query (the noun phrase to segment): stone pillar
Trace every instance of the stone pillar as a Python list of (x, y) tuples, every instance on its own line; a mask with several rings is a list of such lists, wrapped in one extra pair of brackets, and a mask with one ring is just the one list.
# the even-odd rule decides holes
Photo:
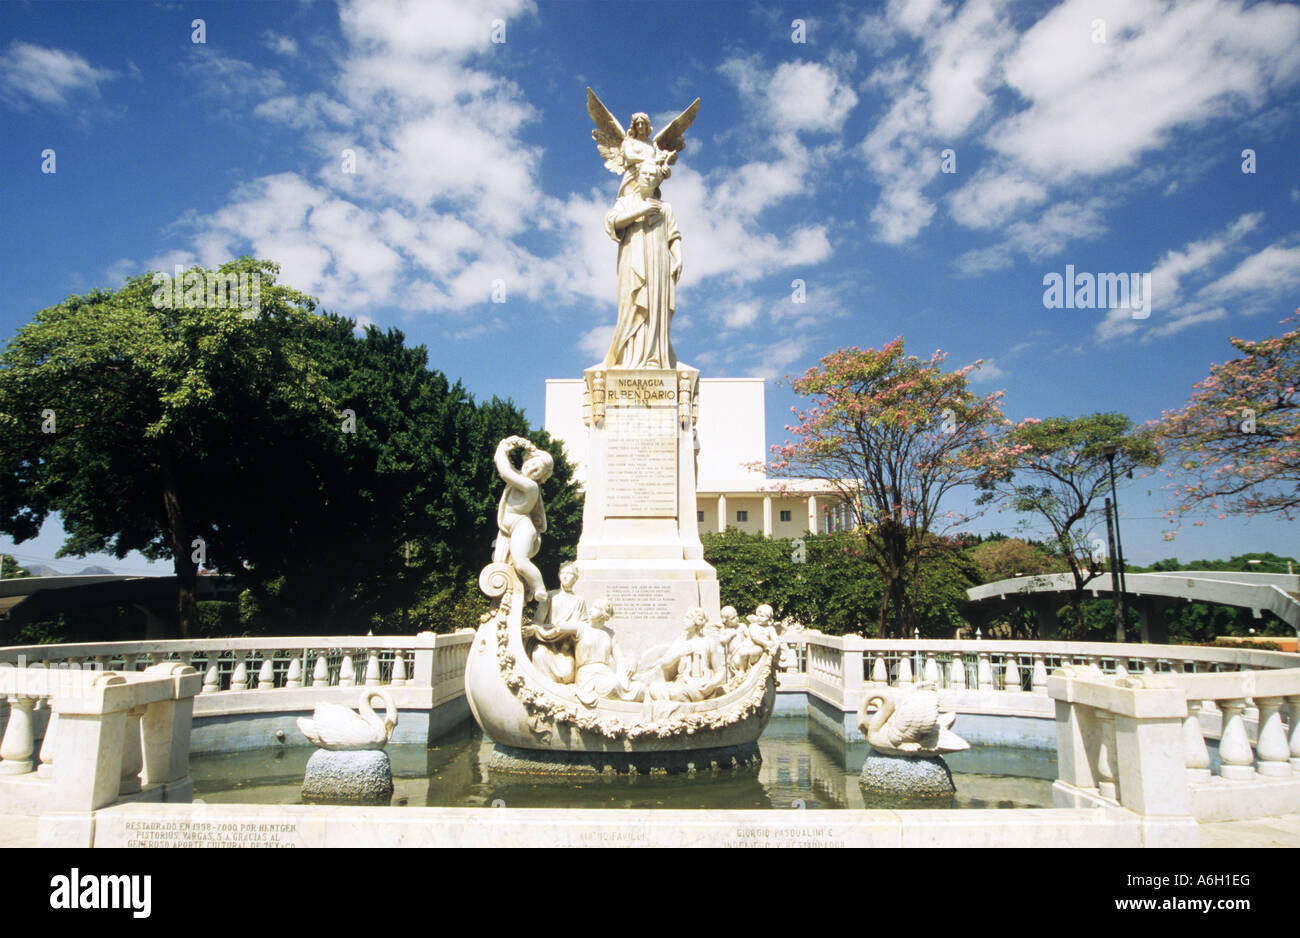
[(25, 696), (13, 696), (7, 698), (9, 706), (9, 716), (0, 747), (0, 775), (26, 774), (33, 771), (33, 762), (32, 758), (34, 747), (32, 710), (36, 702), (36, 698)]
[(1286, 698), (1289, 710), (1290, 740), (1290, 764), (1295, 772), (1300, 772), (1300, 696), (1291, 696)]
[(1038, 637), (1043, 640), (1056, 639), (1059, 634), (1059, 622), (1055, 600), (1040, 601), (1035, 606), (1038, 633)]
[(193, 669), (178, 663), (164, 663), (149, 669), (150, 673), (171, 678), (173, 686), (172, 699), (158, 701), (149, 705), (140, 723), (143, 761), (142, 780), (145, 787), (164, 785), (164, 800), (170, 802), (189, 802), (192, 797), (192, 783), (189, 778), (189, 765), (194, 697), (199, 688), (199, 676)]
[(765, 537), (770, 538), (773, 536), (772, 499), (770, 495), (764, 495), (763, 500), (763, 533)]
[(1142, 597), (1138, 603), (1141, 641), (1145, 643), (1168, 644), (1168, 632), (1164, 612), (1170, 603), (1155, 597)]
[(1119, 790), (1115, 769), (1115, 737), (1116, 731), (1114, 714), (1104, 709), (1096, 709), (1095, 714), (1098, 730), (1098, 738), (1096, 771), (1098, 792), (1101, 797), (1119, 801)]
[(118, 793), (124, 795), (137, 793), (142, 790), (141, 773), (144, 765), (141, 738), (141, 723), (146, 711), (146, 706), (129, 707), (125, 715), (122, 746), (121, 774)]
[(1256, 774), (1253, 765), (1254, 759), (1244, 722), (1245, 699), (1231, 699), (1218, 702), (1223, 715), (1223, 726), (1219, 749), (1222, 764), (1220, 773), (1222, 778), (1237, 780), (1253, 778)]
[(717, 500), (718, 521), (717, 526), (718, 533), (725, 533), (727, 525), (727, 502), (725, 493), (719, 493)]
[(1055, 699), (1058, 761), (1058, 774), (1060, 781), (1079, 789), (1096, 789), (1097, 784), (1092, 765), (1093, 759), (1092, 753), (1096, 747), (1096, 722), (1091, 709), (1062, 699)]
[(1261, 776), (1287, 777), (1293, 774), (1289, 760), (1290, 750), (1286, 734), (1282, 724), (1281, 711), (1283, 699), (1279, 697), (1259, 698), (1255, 700), (1259, 713), (1256, 769)]
[(819, 533), (818, 520), (818, 510), (817, 497), (811, 494), (808, 499), (808, 533), (813, 534)]
[(1199, 718), (1203, 705), (1203, 701), (1190, 699), (1187, 702), (1188, 715), (1184, 720), (1184, 754), (1188, 782), (1208, 782), (1211, 777), (1210, 760)]

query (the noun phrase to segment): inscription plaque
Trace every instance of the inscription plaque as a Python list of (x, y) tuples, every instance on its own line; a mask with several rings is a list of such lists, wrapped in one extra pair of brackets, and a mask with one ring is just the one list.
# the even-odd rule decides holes
[(298, 846), (298, 824), (255, 821), (251, 822), (171, 820), (127, 820), (124, 825), (127, 848), (178, 847), (237, 847), (290, 848)]
[[(606, 421), (605, 517), (661, 517), (676, 518), (678, 509), (677, 476), (678, 427), (676, 406), (670, 397), (666, 403), (625, 402), (615, 407), (611, 402)], [(638, 393), (657, 393), (655, 388), (635, 388)]]
[(613, 605), (616, 612), (615, 621), (636, 620), (661, 622), (672, 618), (677, 591), (667, 583), (625, 583), (610, 583), (605, 586), (605, 594)]

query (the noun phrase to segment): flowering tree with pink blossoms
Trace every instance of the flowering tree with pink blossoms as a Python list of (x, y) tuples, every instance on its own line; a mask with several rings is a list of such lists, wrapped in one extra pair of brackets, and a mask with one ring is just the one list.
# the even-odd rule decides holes
[(807, 410), (793, 408), (797, 423), (786, 427), (795, 439), (774, 447), (770, 467), (775, 474), (820, 479), (832, 486), (848, 507), (872, 563), (879, 571), (885, 586), (878, 614), (878, 635), (908, 636), (918, 626), (913, 610), (922, 561), (928, 553), (949, 548), (943, 532), (962, 520), (952, 512), (941, 513), (940, 502), (955, 487), (974, 482), (979, 470), (968, 456), (1001, 422), (1001, 391), (982, 398), (967, 389), (967, 374), (980, 363), (947, 373), (941, 366), (946, 356), (938, 350), (927, 360), (905, 355), (901, 337), (879, 349), (840, 348), (790, 383), (795, 391), (809, 400)]
[(1300, 514), (1300, 400), (1295, 392), (1300, 385), (1300, 309), (1281, 323), (1297, 323), (1296, 329), (1259, 341), (1228, 339), (1242, 356), (1211, 367), (1209, 376), (1196, 384), (1189, 402), (1180, 410), (1164, 413), (1157, 427), (1180, 475), (1174, 486), (1180, 505), (1171, 516), (1197, 508), (1217, 510), (1221, 519), (1229, 512), (1276, 515), (1289, 520)]

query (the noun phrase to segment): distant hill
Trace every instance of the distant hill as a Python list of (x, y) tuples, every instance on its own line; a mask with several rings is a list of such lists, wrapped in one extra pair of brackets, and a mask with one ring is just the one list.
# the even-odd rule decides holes
[(114, 571), (95, 565), (88, 566), (75, 573), (67, 573), (39, 563), (21, 565), (34, 577), (63, 576), (114, 575)]

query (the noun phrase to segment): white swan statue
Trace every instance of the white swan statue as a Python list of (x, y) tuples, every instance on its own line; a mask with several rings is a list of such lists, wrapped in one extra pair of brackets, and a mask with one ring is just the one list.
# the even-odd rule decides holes
[[(953, 712), (940, 712), (934, 683), (922, 683), (912, 688), (881, 685), (868, 687), (858, 715), (858, 724), (873, 749), (883, 753), (916, 756), (928, 756), (970, 749), (969, 744), (949, 730), (957, 715)], [(867, 715), (871, 702), (880, 703), (874, 715)]]
[[(321, 749), (337, 751), (360, 750), (382, 750), (387, 744), (398, 721), (398, 713), (391, 696), (386, 689), (371, 687), (361, 691), (358, 713), (342, 705), (325, 702), (317, 704), (312, 719), (300, 718), (296, 722), (308, 740)], [(385, 717), (381, 720), (371, 707), (370, 702), (374, 698), (380, 699), (386, 707)]]

